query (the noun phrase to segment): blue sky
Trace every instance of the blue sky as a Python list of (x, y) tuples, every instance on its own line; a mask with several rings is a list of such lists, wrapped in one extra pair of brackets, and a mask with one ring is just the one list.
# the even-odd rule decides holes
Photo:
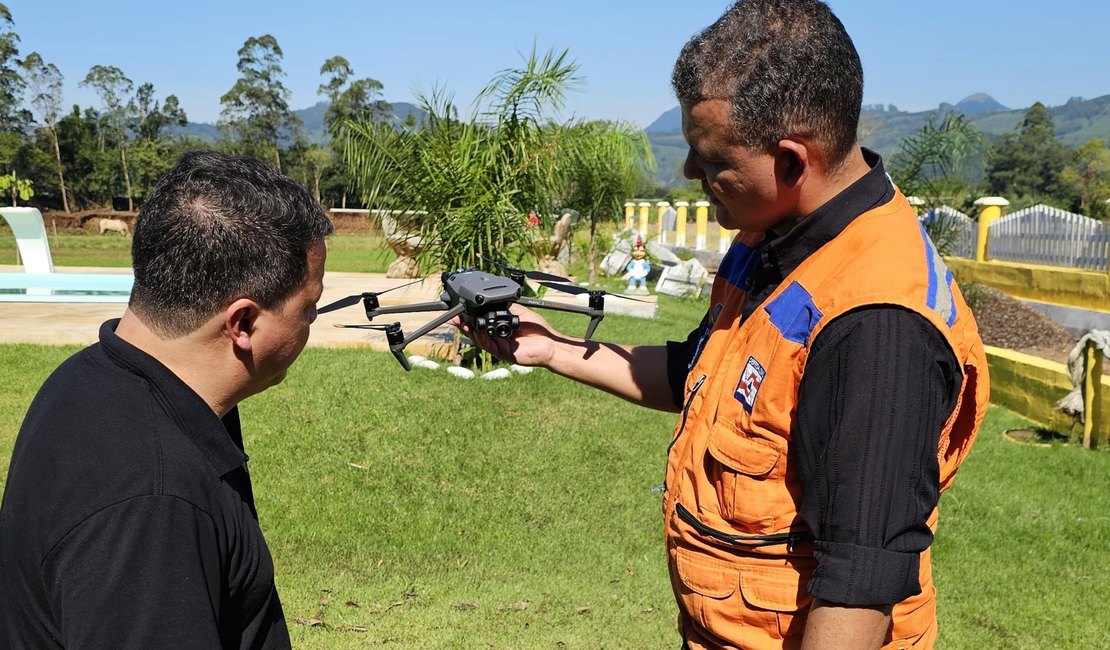
[[(478, 0), (400, 2), (315, 0), (161, 2), (157, 0), (6, 0), (21, 39), (20, 54), (38, 51), (66, 75), (66, 103), (96, 104), (94, 95), (76, 85), (94, 64), (119, 66), (135, 83), (153, 82), (160, 97), (176, 93), (192, 121), (215, 121), (220, 113), (219, 98), (236, 81), (237, 50), (249, 36), (270, 33), (280, 42), (294, 109), (318, 102), (319, 66), (336, 53), (348, 58), (357, 74), (382, 80), (387, 101), (412, 101), (414, 88), (442, 85), (465, 105), (498, 70), (516, 66), (532, 45), (569, 49), (587, 83), (569, 99), (568, 110), (581, 117), (630, 120), (644, 127), (675, 103), (669, 87), (669, 72), (680, 46), (695, 32), (712, 22), (730, 2), (722, 0), (547, 0), (543, 2)], [(865, 66), (865, 103), (892, 103), (905, 110), (924, 110), (983, 91), (1009, 107), (1025, 107), (1038, 100), (1056, 106), (1073, 96), (1094, 97), (1110, 94), (1110, 2), (1082, 0), (1025, 3), (997, 0), (885, 0), (830, 0), (852, 36)]]

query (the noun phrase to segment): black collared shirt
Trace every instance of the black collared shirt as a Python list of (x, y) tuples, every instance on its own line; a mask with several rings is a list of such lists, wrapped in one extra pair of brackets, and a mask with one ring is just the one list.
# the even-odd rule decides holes
[(0, 511), (0, 648), (288, 648), (290, 641), (275, 586), (273, 564), (257, 520), (236, 409), (220, 419), (200, 397), (161, 363), (115, 335), (116, 320), (102, 325), (99, 342), (67, 359), (46, 381), (30, 407), (17, 438)]
[[(956, 359), (942, 335), (922, 315), (890, 305), (855, 310), (832, 321), (815, 337), (799, 389), (794, 448), (804, 492), (798, 509), (814, 535), (818, 566), (808, 587), (813, 596), (829, 602), (850, 605), (891, 605), (919, 592), (918, 557), (933, 541), (926, 522), (939, 497), (938, 437), (956, 402), (963, 377)], [(742, 317), (748, 318), (799, 264), (838, 235), (860, 214), (891, 201), (895, 192), (877, 154), (863, 150), (871, 171), (779, 237), (767, 232), (747, 287)], [(689, 361), (703, 330), (700, 326), (683, 343), (668, 342), (668, 372), (676, 404), (680, 405)]]

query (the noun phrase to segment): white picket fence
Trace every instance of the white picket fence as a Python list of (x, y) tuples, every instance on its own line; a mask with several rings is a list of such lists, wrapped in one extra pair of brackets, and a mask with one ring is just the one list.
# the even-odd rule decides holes
[(935, 244), (942, 249), (943, 254), (965, 258), (975, 258), (978, 226), (977, 222), (967, 215), (949, 206), (940, 206), (921, 215), (921, 220), (933, 239)]
[(1070, 267), (1101, 271), (1107, 271), (1110, 248), (1110, 227), (1100, 221), (1044, 205), (1036, 205), (1001, 218), (990, 225), (988, 230), (987, 251), (988, 258), (1004, 261)]

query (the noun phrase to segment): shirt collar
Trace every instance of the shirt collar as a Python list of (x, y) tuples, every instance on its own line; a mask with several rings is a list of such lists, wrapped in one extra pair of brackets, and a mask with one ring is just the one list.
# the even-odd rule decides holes
[(814, 252), (836, 237), (858, 216), (893, 199), (895, 191), (893, 185), (885, 171), (881, 156), (865, 147), (861, 150), (870, 170), (848, 187), (811, 213), (784, 235), (776, 237), (773, 232), (766, 233), (769, 241), (762, 251), (764, 263), (776, 266), (784, 278)]
[(235, 406), (221, 420), (200, 396), (158, 360), (127, 342), (115, 333), (120, 319), (112, 319), (102, 324), (99, 334), (100, 346), (110, 360), (121, 368), (143, 378), (162, 407), (178, 425), (180, 430), (198, 447), (220, 477), (243, 466), (249, 458), (244, 454), (238, 410)]

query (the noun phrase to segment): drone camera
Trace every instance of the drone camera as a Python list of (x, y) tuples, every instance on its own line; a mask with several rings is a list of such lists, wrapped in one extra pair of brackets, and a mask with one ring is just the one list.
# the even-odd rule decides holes
[(480, 315), (475, 318), (475, 328), (484, 331), (490, 338), (499, 338), (508, 339), (519, 327), (520, 322), (518, 316), (512, 314), (506, 310), (501, 311), (495, 311)]

